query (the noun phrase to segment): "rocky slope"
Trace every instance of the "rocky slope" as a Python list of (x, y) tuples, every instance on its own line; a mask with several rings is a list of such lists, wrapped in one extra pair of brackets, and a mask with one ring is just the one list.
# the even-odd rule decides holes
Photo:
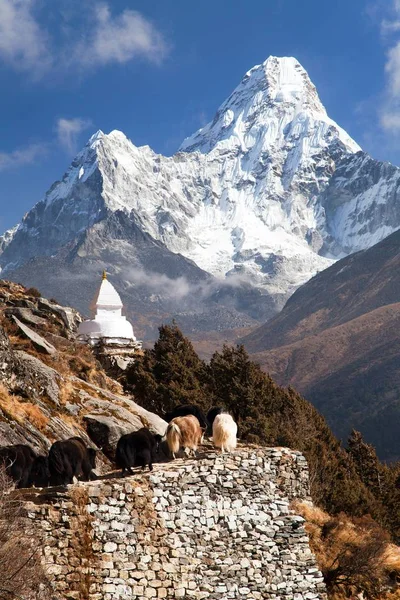
[(120, 385), (108, 377), (87, 347), (78, 344), (75, 340), (75, 329), (81, 319), (78, 313), (74, 310), (37, 296), (34, 290), (28, 290), (17, 284), (0, 280), (0, 445), (19, 443), (27, 443), (43, 454), (55, 440), (80, 435), (97, 448), (101, 449), (99, 467), (112, 458), (118, 436), (148, 424), (155, 432), (164, 433), (166, 423), (156, 415), (152, 414), (135, 403), (132, 398), (124, 394)]
[(83, 310), (88, 304), (92, 268), (97, 274), (105, 267), (117, 278), (121, 292), (126, 291), (128, 314), (139, 313), (145, 335), (165, 316), (181, 316), (186, 331), (225, 329), (249, 326), (273, 316), (297, 287), (340, 257), (384, 238), (400, 225), (396, 199), (400, 169), (371, 159), (327, 114), (305, 69), (293, 58), (269, 57), (265, 62), (252, 68), (217, 112), (212, 122), (184, 141), (180, 149), (172, 158), (155, 154), (148, 146), (136, 147), (119, 131), (95, 134), (74, 160), (61, 181), (55, 183), (18, 226), (0, 239), (0, 266), (7, 277), (40, 287), (48, 295), (55, 294), (65, 303), (69, 286), (55, 281), (50, 272), (59, 271), (74, 289), (80, 288), (83, 304), (76, 304)]
[(254, 358), (282, 384), (295, 386), (323, 413), (335, 433), (346, 440), (352, 426), (361, 431), (367, 440), (375, 445), (382, 459), (400, 459), (397, 426), (400, 414), (400, 403), (398, 393), (400, 382), (400, 343), (398, 334), (400, 322), (400, 232), (396, 232), (371, 248), (360, 252), (341, 260), (305, 284), (290, 298), (282, 312), (270, 321), (242, 339)]

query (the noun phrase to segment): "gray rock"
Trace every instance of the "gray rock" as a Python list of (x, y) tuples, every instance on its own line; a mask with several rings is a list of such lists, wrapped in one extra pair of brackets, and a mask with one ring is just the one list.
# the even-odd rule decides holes
[[(86, 413), (83, 418), (86, 423), (88, 435), (97, 446), (101, 448), (108, 458), (114, 459), (117, 442), (121, 435), (135, 431), (143, 427), (147, 427), (154, 433), (164, 435), (167, 425), (165, 421), (137, 404), (131, 399), (108, 392), (85, 382), (86, 391), (82, 390), (80, 394)], [(100, 399), (89, 394), (91, 389), (105, 399)]]
[(78, 312), (72, 308), (63, 306), (53, 303), (46, 299), (42, 298), (38, 300), (38, 308), (44, 311), (52, 313), (58, 317), (62, 320), (66, 328), (71, 332), (75, 333), (79, 324), (82, 320)]
[(3, 328), (0, 327), (0, 380), (3, 381), (9, 377), (13, 371), (15, 367), (15, 358), (10, 346), (9, 340)]
[(12, 318), (24, 336), (31, 340), (36, 349), (47, 354), (52, 355), (56, 354), (57, 352), (56, 348), (45, 340), (45, 339), (34, 331), (29, 327), (21, 322), (15, 315), (12, 315)]
[(46, 365), (39, 359), (23, 351), (15, 351), (15, 356), (21, 362), (36, 380), (43, 389), (43, 390), (51, 401), (58, 406), (59, 404), (59, 394), (60, 390), (58, 384), (61, 378), (60, 374), (54, 369)]
[(86, 423), (87, 432), (90, 438), (104, 453), (110, 460), (114, 460), (116, 447), (118, 441), (121, 436), (134, 430), (127, 424), (122, 424), (122, 422), (113, 416), (107, 416), (99, 414), (88, 414), (84, 416), (84, 420)]
[(10, 307), (5, 310), (5, 314), (8, 316), (15, 315), (19, 319), (26, 323), (33, 325), (43, 326), (47, 324), (47, 320), (34, 314), (34, 313), (30, 308), (22, 307)]

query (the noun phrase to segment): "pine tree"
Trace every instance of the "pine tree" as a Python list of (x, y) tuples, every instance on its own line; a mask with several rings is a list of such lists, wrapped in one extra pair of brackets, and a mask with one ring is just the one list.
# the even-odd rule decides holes
[(204, 409), (209, 405), (208, 397), (204, 384), (206, 370), (204, 362), (198, 357), (191, 343), (182, 333), (175, 323), (171, 325), (162, 325), (159, 329), (159, 337), (152, 350), (146, 350), (143, 357), (137, 360), (127, 372), (127, 381), (138, 401), (149, 410), (162, 414), (181, 404), (195, 404)]
[(221, 352), (215, 352), (211, 359), (208, 370), (209, 378), (208, 384), (217, 404), (221, 404), (229, 410), (238, 424), (241, 437), (250, 441), (258, 441), (262, 439), (265, 443), (269, 437), (268, 426), (268, 405), (273, 396), (271, 382), (267, 375), (263, 373), (258, 365), (251, 361), (243, 346), (231, 347), (224, 345)]
[(398, 468), (395, 466), (391, 467), (380, 462), (374, 447), (364, 441), (360, 432), (353, 430), (348, 441), (348, 451), (354, 463), (358, 475), (364, 484), (374, 496), (376, 503), (374, 511), (374, 516), (380, 524), (392, 532), (396, 539), (400, 539), (400, 490), (396, 484), (397, 474)]
[(359, 475), (363, 482), (371, 488), (375, 496), (382, 496), (382, 480), (383, 474), (381, 470), (381, 466), (374, 447), (363, 440), (361, 433), (353, 429), (348, 440), (348, 450), (353, 460)]

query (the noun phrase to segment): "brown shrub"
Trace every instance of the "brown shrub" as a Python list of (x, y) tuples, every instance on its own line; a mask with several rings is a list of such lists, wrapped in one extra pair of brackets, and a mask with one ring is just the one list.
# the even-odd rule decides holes
[(36, 288), (34, 287), (30, 287), (25, 290), (26, 295), (29, 296), (37, 298), (39, 298), (42, 296), (40, 291)]
[(23, 417), (20, 413), (18, 409), (19, 404), (16, 397), (12, 396), (7, 389), (4, 384), (0, 383), (0, 410), (2, 410), (4, 414), (10, 418), (15, 419), (19, 423), (21, 423)]
[(333, 517), (306, 502), (294, 501), (293, 508), (306, 519), (306, 529), (310, 538), (310, 546), (315, 554), (329, 592), (329, 597), (333, 600), (356, 597), (362, 593), (365, 600), (373, 600), (400, 599), (400, 591), (396, 582), (400, 571), (400, 548), (390, 543), (388, 534), (369, 517), (351, 518), (343, 513)]
[(22, 412), (30, 423), (40, 431), (45, 431), (48, 423), (49, 419), (42, 411), (38, 405), (27, 402), (25, 403), (21, 403), (20, 408)]
[(76, 396), (78, 396), (78, 392), (77, 387), (73, 385), (69, 378), (64, 377), (59, 386), (59, 400), (61, 405), (65, 405), (68, 401), (69, 402), (73, 401)]
[(0, 598), (7, 600), (21, 599), (38, 600), (50, 599), (49, 586), (41, 563), (40, 552), (36, 537), (24, 515), (24, 511), (21, 502), (15, 494), (10, 493), (11, 483), (5, 473), (4, 469), (0, 469)]

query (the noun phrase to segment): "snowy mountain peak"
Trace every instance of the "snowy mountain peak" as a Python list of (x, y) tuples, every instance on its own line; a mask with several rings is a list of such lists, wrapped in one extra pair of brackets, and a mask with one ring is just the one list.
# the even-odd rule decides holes
[[(147, 146), (136, 147), (121, 131), (96, 132), (73, 161), (61, 181), (55, 182), (43, 199), (26, 216), (19, 227), (0, 238), (0, 267), (9, 272), (37, 256), (57, 256), (72, 244), (78, 244), (76, 252), (91, 256), (107, 255), (107, 265), (113, 262), (118, 271), (118, 259), (111, 258), (116, 247), (129, 256), (135, 241), (121, 238), (122, 232), (116, 224), (122, 218), (160, 247), (181, 255), (208, 273), (228, 280), (230, 285), (245, 281), (270, 296), (280, 305), (293, 290), (339, 256), (378, 240), (400, 225), (400, 214), (393, 219), (391, 208), (382, 218), (384, 202), (395, 202), (400, 170), (386, 171), (364, 154), (354, 140), (329, 117), (308, 74), (296, 59), (289, 57), (269, 57), (265, 62), (250, 69), (208, 125), (183, 142), (180, 152), (168, 157), (157, 154)], [(99, 228), (110, 217), (113, 224), (105, 250), (97, 237)], [(87, 246), (80, 249), (83, 237)]]
[(325, 135), (327, 127), (332, 127), (332, 133), (342, 141), (348, 151), (357, 152), (360, 148), (337, 124), (328, 117), (325, 109), (320, 100), (316, 89), (305, 70), (295, 58), (270, 56), (267, 60), (249, 70), (227, 100), (221, 105), (212, 121), (191, 136), (185, 139), (180, 148), (181, 151), (199, 151), (203, 153), (210, 152), (217, 144), (238, 146), (245, 152), (261, 141), (264, 150), (273, 150), (281, 144), (285, 128), (293, 124), (297, 137), (304, 131), (309, 131), (314, 121)]
[(105, 135), (103, 131), (99, 129), (90, 137), (88, 141), (87, 146), (90, 146), (99, 140), (101, 140)]
[(259, 87), (263, 87), (270, 100), (279, 103), (300, 104), (303, 108), (307, 106), (314, 111), (326, 114), (326, 111), (319, 98), (316, 88), (312, 83), (306, 71), (296, 59), (292, 57), (279, 57), (271, 56), (260, 65), (257, 65), (247, 72), (237, 90), (241, 88), (246, 87), (250, 84), (250, 88)]

